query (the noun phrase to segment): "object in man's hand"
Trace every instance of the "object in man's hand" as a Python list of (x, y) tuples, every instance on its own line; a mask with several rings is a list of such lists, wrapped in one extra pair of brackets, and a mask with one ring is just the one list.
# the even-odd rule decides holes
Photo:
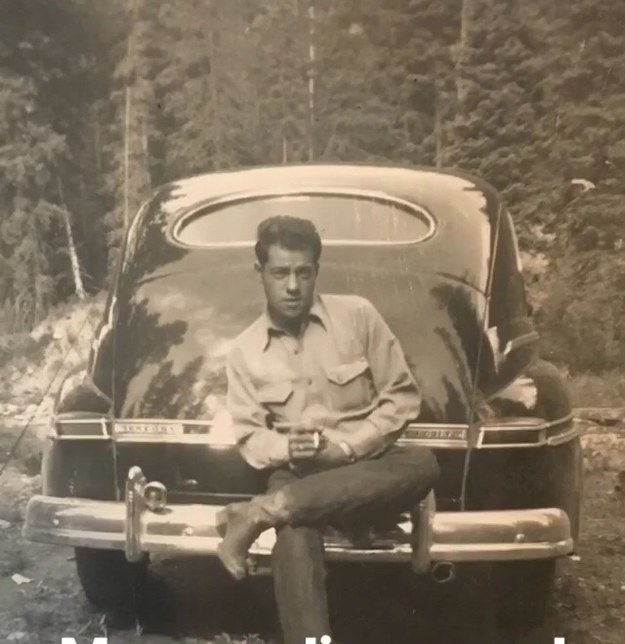
[(338, 441), (338, 446), (343, 452), (346, 458), (348, 463), (352, 463), (356, 461), (356, 455), (352, 448), (344, 441)]
[(298, 425), (291, 428), (288, 434), (289, 448), (289, 455), (291, 460), (298, 460), (311, 458), (316, 455), (325, 443), (322, 439), (322, 434), (321, 430)]

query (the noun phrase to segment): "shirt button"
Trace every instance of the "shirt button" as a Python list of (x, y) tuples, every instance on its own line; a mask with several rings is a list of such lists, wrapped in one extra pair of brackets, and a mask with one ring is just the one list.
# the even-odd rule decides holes
[(311, 385), (313, 384), (313, 381), (310, 377), (308, 380), (308, 384)]
[(299, 348), (294, 348), (294, 354), (297, 354), (295, 355), (299, 354), (300, 351)]

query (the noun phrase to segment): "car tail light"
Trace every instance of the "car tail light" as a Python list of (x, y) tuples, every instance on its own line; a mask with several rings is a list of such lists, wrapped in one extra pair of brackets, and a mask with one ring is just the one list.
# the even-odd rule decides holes
[(476, 447), (506, 448), (513, 447), (527, 447), (545, 445), (547, 425), (543, 419), (530, 417), (516, 418), (494, 419), (480, 422)]
[(60, 439), (77, 439), (110, 440), (110, 423), (108, 417), (98, 414), (83, 412), (65, 412), (57, 415), (53, 421), (53, 437)]

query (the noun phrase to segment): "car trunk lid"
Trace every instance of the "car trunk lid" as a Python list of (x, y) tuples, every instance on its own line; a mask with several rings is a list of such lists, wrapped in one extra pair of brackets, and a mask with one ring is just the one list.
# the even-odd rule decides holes
[[(232, 249), (222, 252), (192, 251), (140, 280), (121, 282), (118, 295), (113, 378), (111, 385), (116, 430), (117, 472), (120, 483), (131, 465), (139, 465), (150, 479), (160, 480), (174, 492), (190, 499), (202, 495), (244, 495), (259, 492), (264, 486), (264, 474), (248, 466), (241, 458), (234, 442), (225, 403), (226, 388), (225, 361), (232, 340), (261, 314), (265, 300), (250, 265), (249, 249)], [(476, 374), (487, 353), (482, 351), (486, 297), (462, 278), (414, 269), (404, 254), (391, 249), (371, 247), (364, 262), (362, 249), (326, 248), (317, 291), (361, 295), (373, 303), (399, 339), (422, 394), (422, 411), (417, 421), (444, 427), (470, 423), (476, 403)], [(443, 474), (437, 495), (442, 499), (457, 500), (461, 488), (464, 449), (440, 452)]]

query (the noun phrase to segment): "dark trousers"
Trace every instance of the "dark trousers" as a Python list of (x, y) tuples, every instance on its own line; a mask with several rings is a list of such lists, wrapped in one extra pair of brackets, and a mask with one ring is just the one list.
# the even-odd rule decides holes
[(415, 506), (432, 489), (439, 472), (435, 457), (428, 448), (393, 446), (379, 457), (300, 477), (289, 469), (276, 470), (269, 477), (268, 492), (282, 491), (289, 507), (287, 524), (277, 529), (277, 538), (272, 555), (272, 564), (275, 593), (285, 644), (304, 644), (307, 637), (318, 637), (331, 634), (325, 580), (326, 576), (322, 535), (325, 526), (330, 525), (345, 527), (370, 525), (381, 517), (394, 516)]

